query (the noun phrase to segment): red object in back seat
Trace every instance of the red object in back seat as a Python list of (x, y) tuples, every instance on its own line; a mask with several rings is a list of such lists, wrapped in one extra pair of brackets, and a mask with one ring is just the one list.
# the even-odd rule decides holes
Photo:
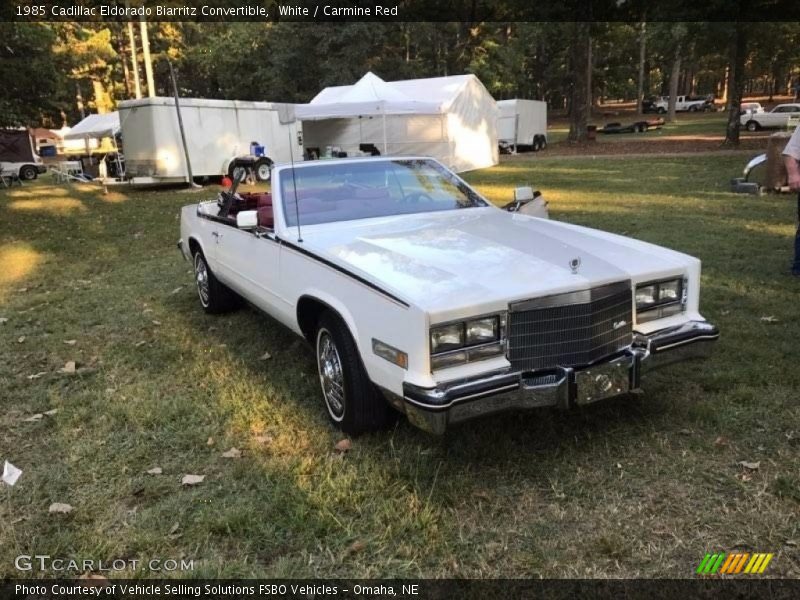
[(273, 209), (271, 205), (266, 206), (261, 206), (257, 209), (258, 223), (259, 226), (271, 229), (274, 229), (274, 218)]
[(257, 205), (258, 208), (267, 207), (272, 207), (272, 197), (270, 192), (266, 192), (264, 193), (258, 194)]

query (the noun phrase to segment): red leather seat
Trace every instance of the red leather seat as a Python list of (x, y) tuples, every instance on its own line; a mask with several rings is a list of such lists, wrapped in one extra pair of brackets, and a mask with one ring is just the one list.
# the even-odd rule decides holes
[(270, 192), (266, 192), (264, 193), (258, 194), (257, 203), (257, 208), (268, 207), (266, 206), (272, 207), (272, 197)]
[(257, 209), (258, 225), (265, 228), (274, 229), (274, 219), (273, 208), (271, 204), (269, 205), (261, 206)]

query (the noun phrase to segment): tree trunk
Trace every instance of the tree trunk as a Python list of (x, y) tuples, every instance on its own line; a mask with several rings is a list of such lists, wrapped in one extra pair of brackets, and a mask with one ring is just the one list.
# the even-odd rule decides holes
[(730, 146), (739, 146), (740, 122), (739, 114), (743, 93), (743, 88), (745, 77), (745, 64), (747, 49), (747, 23), (737, 23), (735, 27), (735, 34), (731, 46), (729, 58), (729, 66), (731, 77), (729, 88), (731, 98), (728, 113), (728, 120), (726, 130), (726, 137), (723, 145)]
[(681, 40), (676, 41), (675, 53), (671, 73), (669, 87), (669, 96), (667, 122), (674, 122), (676, 118), (676, 104), (681, 64)]
[(587, 118), (591, 119), (593, 100), (593, 45), (591, 37), (589, 37), (588, 42), (586, 81), (587, 81)]
[(646, 55), (646, 22), (641, 22), (640, 27), (639, 52), (639, 66), (638, 73), (637, 96), (637, 114), (642, 115), (642, 105), (644, 94), (644, 79)]
[(587, 141), (588, 111), (588, 84), (587, 80), (590, 36), (590, 23), (584, 22), (574, 22), (572, 26), (573, 30), (571, 56), (571, 66), (572, 76), (570, 86), (570, 130), (568, 136), (568, 142), (583, 142)]
[(722, 91), (721, 100), (724, 105), (726, 110), (729, 110), (730, 106), (729, 90), (730, 84), (730, 65), (726, 65)]

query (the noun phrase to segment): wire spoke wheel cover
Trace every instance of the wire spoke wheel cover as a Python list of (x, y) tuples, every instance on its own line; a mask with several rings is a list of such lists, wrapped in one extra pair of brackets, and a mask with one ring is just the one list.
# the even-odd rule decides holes
[(208, 271), (206, 263), (199, 251), (195, 256), (194, 263), (195, 279), (199, 298), (203, 307), (208, 307), (210, 294)]
[(326, 328), (320, 328), (317, 337), (317, 359), (320, 382), (327, 409), (332, 419), (337, 422), (341, 422), (344, 416), (345, 408), (345, 399), (344, 376), (342, 368), (342, 362), (338, 350), (331, 334)]

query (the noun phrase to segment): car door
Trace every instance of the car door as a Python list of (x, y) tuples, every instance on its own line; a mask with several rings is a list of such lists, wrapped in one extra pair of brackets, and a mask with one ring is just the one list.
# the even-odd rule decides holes
[(219, 227), (217, 234), (216, 257), (224, 278), (235, 291), (260, 308), (277, 318), (286, 311), (286, 300), (280, 295), (280, 246), (273, 231), (263, 228), (256, 230), (242, 230), (232, 226)]

